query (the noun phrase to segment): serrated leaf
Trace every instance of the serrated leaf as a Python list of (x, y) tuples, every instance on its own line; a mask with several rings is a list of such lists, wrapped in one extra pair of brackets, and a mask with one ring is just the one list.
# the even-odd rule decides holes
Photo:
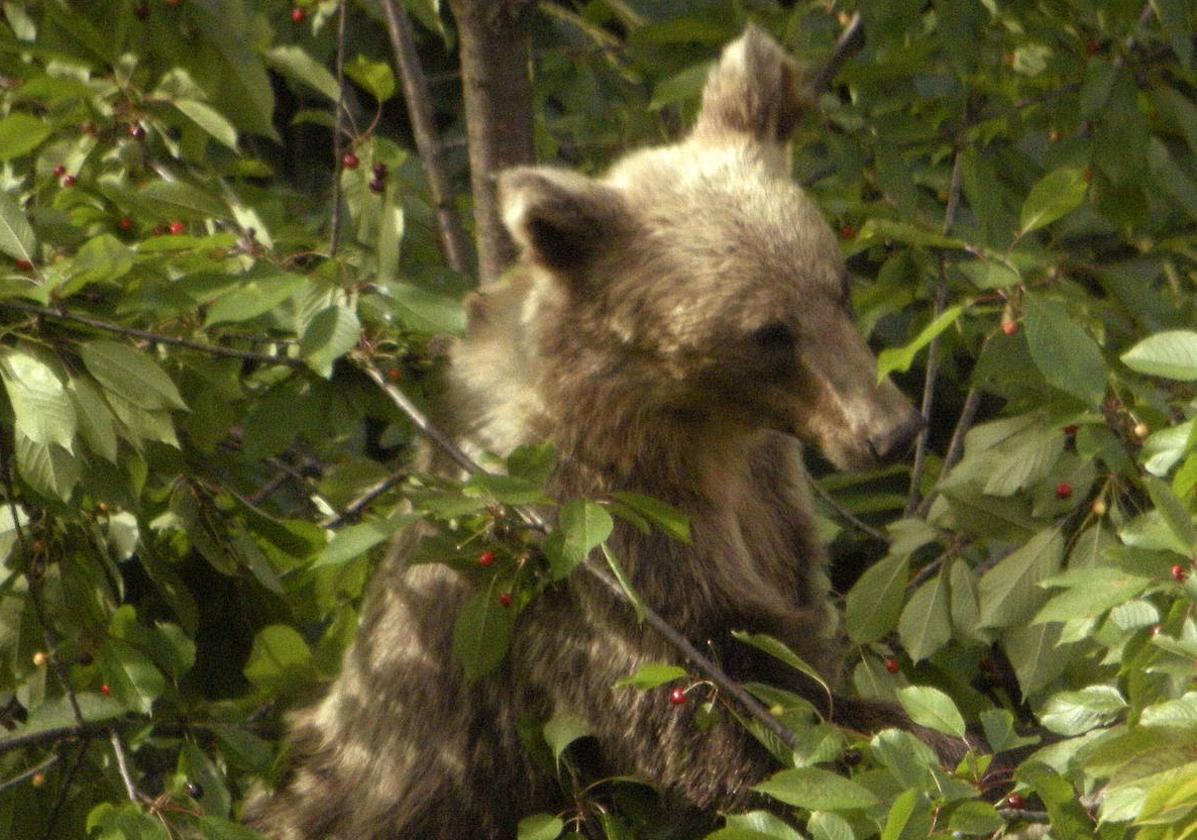
[(1043, 725), (1052, 731), (1065, 736), (1080, 735), (1094, 728), (1111, 722), (1127, 705), (1120, 692), (1112, 686), (1095, 685), (1076, 691), (1057, 692), (1048, 698), (1038, 716)]
[(870, 742), (870, 748), (877, 759), (895, 778), (902, 787), (925, 787), (929, 780), (928, 769), (939, 760), (932, 749), (909, 733), (898, 729), (886, 729), (874, 735)]
[(1197, 530), (1194, 526), (1192, 516), (1186, 506), (1175, 494), (1170, 486), (1159, 479), (1149, 476), (1142, 480), (1157, 510), (1179, 542), (1190, 550), (1197, 544)]
[(1197, 332), (1189, 330), (1170, 330), (1154, 334), (1140, 341), (1120, 357), (1126, 366), (1140, 373), (1183, 381), (1197, 381)]
[(205, 103), (191, 99), (179, 99), (173, 103), (178, 110), (216, 140), (234, 151), (238, 150), (238, 138), (236, 129), (225, 117)]
[(127, 642), (110, 636), (96, 653), (96, 661), (115, 698), (130, 708), (143, 714), (150, 714), (153, 703), (163, 692), (166, 685), (164, 677), (148, 656)]
[(1096, 343), (1076, 320), (1060, 304), (1037, 295), (1028, 295), (1025, 300), (1026, 336), (1032, 359), (1049, 384), (1091, 406), (1099, 406), (1105, 394), (1107, 373), (1103, 357)]
[(1038, 743), (1039, 737), (1026, 737), (1018, 735), (1014, 728), (1014, 716), (1009, 710), (998, 708), (983, 710), (979, 716), (985, 736), (986, 742), (995, 754), (1025, 746)]
[(341, 529), (333, 537), (310, 568), (314, 569), (324, 567), (342, 565), (365, 554), (372, 548), (389, 540), (401, 529), (421, 517), (417, 514), (401, 514), (382, 520), (373, 520), (352, 525)]
[(32, 441), (19, 432), (15, 436), (16, 444), (17, 467), (20, 475), (34, 490), (50, 498), (57, 498), (65, 502), (70, 500), (72, 493), (82, 476), (82, 460), (55, 444), (41, 444)]
[(846, 626), (849, 634), (855, 643), (862, 644), (878, 640), (891, 631), (897, 625), (903, 605), (905, 587), (909, 577), (909, 563), (907, 557), (895, 555), (885, 558), (863, 574), (847, 595), (845, 617)]
[(36, 237), (22, 209), (6, 192), (0, 191), (0, 250), (14, 259), (33, 262), (37, 245)]
[(19, 347), (2, 346), (0, 350), (0, 373), (14, 413), (17, 430), (32, 442), (39, 444), (56, 444), (71, 452), (77, 428), (77, 417), (74, 405), (58, 372), (40, 357)]
[(210, 193), (188, 183), (180, 181), (153, 180), (139, 191), (138, 197), (162, 215), (168, 218), (182, 217), (186, 219), (201, 218), (228, 218), (229, 210), (223, 201)]
[(65, 296), (71, 294), (91, 283), (111, 283), (125, 276), (134, 266), (134, 252), (111, 234), (103, 234), (87, 241), (79, 250), (71, 266), (72, 275), (69, 281), (58, 290)]
[(967, 835), (992, 835), (1006, 824), (993, 805), (987, 802), (973, 800), (962, 802), (953, 809), (950, 817), (948, 826), (951, 831)]
[(299, 347), (301, 356), (314, 371), (325, 378), (331, 378), (334, 362), (357, 345), (361, 329), (357, 315), (344, 305), (335, 305), (326, 308), (313, 317), (301, 337)]
[(80, 346), (80, 355), (89, 372), (103, 387), (138, 407), (151, 410), (188, 409), (175, 385), (148, 353), (138, 351), (124, 344), (106, 340), (92, 340)]
[(1064, 652), (1067, 646), (1057, 646), (1061, 636), (1061, 624), (1053, 623), (1016, 626), (1006, 630), (1002, 638), (1002, 647), (1014, 670), (1024, 695), (1031, 695), (1045, 687), (1068, 667), (1072, 657)]
[(1020, 236), (1048, 225), (1079, 207), (1084, 200), (1087, 192), (1087, 184), (1080, 169), (1070, 168), (1061, 168), (1050, 173), (1036, 183), (1027, 196), (1020, 211)]
[(898, 690), (897, 695), (900, 702), (910, 717), (915, 723), (958, 738), (964, 738), (966, 730), (963, 718), (950, 697), (938, 689), (927, 686), (910, 686)]
[(75, 406), (80, 435), (92, 452), (112, 463), (117, 463), (118, 443), (114, 416), (96, 384), (90, 377), (81, 375), (70, 378), (68, 385), (68, 390)]
[(303, 276), (287, 272), (277, 272), (262, 276), (258, 276), (243, 281), (230, 291), (216, 299), (208, 308), (204, 323), (209, 327), (220, 323), (241, 322), (250, 320), (273, 310), (308, 285), (308, 279)]
[(1042, 586), (1068, 586), (1067, 591), (1054, 596), (1038, 611), (1032, 622), (1067, 621), (1084, 618), (1096, 618), (1110, 609), (1135, 597), (1150, 585), (1150, 579), (1142, 576), (1134, 576), (1115, 568), (1101, 567), (1084, 569), (1041, 581)]
[(614, 683), (614, 687), (632, 687), (643, 690), (655, 688), (686, 677), (689, 673), (679, 666), (660, 664), (648, 664), (640, 667), (633, 675), (621, 678)]
[(858, 783), (828, 771), (817, 768), (797, 768), (780, 771), (753, 789), (787, 804), (811, 810), (854, 810), (872, 807), (880, 801), (871, 791)]
[(1046, 593), (1038, 586), (1039, 582), (1055, 572), (1059, 568), (1063, 558), (1064, 542), (1060, 530), (1049, 528), (1033, 536), (1026, 544), (1002, 560), (982, 577), (978, 586), (981, 625), (987, 627), (1005, 627), (1025, 624), (1047, 598)]
[(1179, 698), (1160, 702), (1146, 707), (1141, 712), (1139, 721), (1142, 726), (1157, 728), (1197, 730), (1197, 691), (1189, 691)]
[(0, 162), (6, 161), (24, 156), (37, 147), (50, 135), (52, 128), (50, 123), (26, 113), (12, 113), (0, 120)]
[(458, 299), (443, 295), (406, 283), (391, 282), (384, 285), (392, 301), (397, 318), (407, 328), (419, 333), (460, 335), (465, 331), (466, 319), (464, 307)]
[(482, 588), (462, 606), (454, 627), (453, 645), (454, 655), (462, 664), (467, 681), (472, 681), (493, 671), (505, 658), (515, 626), (516, 608), (501, 605), (495, 590), (496, 578), (491, 578), (486, 585)]
[(949, 600), (948, 575), (942, 567), (939, 574), (919, 588), (908, 602), (901, 615), (898, 626), (899, 634), (903, 646), (911, 658), (916, 663), (932, 655), (951, 638), (951, 618)]
[(585, 560), (590, 551), (605, 541), (613, 531), (613, 521), (607, 511), (595, 503), (584, 500), (574, 500), (562, 507), (558, 520), (558, 532), (562, 536), (552, 552), (546, 550), (554, 579), (560, 580), (569, 575), (576, 566)]
[(754, 832), (760, 836), (774, 840), (802, 840), (802, 836), (794, 829), (777, 816), (765, 811), (752, 811), (744, 814), (730, 814), (726, 816), (726, 827), (733, 830)]
[(904, 372), (908, 370), (918, 353), (958, 319), (966, 309), (963, 305), (955, 305), (945, 310), (921, 331), (916, 338), (904, 347), (883, 349), (878, 355), (878, 363), (877, 383), (882, 382), (891, 371)]

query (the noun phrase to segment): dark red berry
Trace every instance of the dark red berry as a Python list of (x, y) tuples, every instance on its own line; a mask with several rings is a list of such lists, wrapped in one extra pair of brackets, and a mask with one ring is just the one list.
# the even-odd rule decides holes
[(25, 272), (31, 271), (34, 267), (33, 263), (28, 260), (20, 259), (15, 261), (15, 267), (19, 270)]
[(396, 383), (402, 380), (403, 376), (402, 368), (395, 367), (393, 368), (389, 368), (386, 372), (386, 379), (392, 383)]
[(125, 216), (120, 219), (118, 223), (120, 229), (127, 232), (132, 230), (134, 226), (134, 221), (129, 217)]
[(307, 10), (297, 7), (292, 9), (290, 15), (291, 19), (294, 24), (301, 24), (307, 19)]
[(1009, 336), (1013, 336), (1018, 332), (1019, 326), (1016, 321), (1006, 321), (1002, 323), (1001, 328), (1004, 335)]
[(1188, 573), (1185, 567), (1180, 564), (1176, 564), (1171, 569), (1171, 575), (1174, 581), (1178, 583), (1182, 583), (1186, 580)]
[(374, 178), (369, 182), (368, 186), (371, 191), (377, 194), (385, 193), (386, 185), (385, 180), (376, 178)]
[(847, 240), (854, 239), (857, 235), (856, 229), (850, 225), (845, 225), (840, 228), (839, 234), (842, 239)]
[(148, 3), (140, 3), (134, 6), (133, 13), (138, 19), (143, 21), (149, 18), (150, 10)]
[(90, 666), (94, 661), (94, 657), (92, 653), (87, 651), (81, 653), (78, 661), (81, 666)]
[(1094, 39), (1086, 42), (1085, 49), (1086, 54), (1091, 56), (1101, 52), (1102, 46), (1100, 42)]
[(674, 688), (669, 695), (669, 700), (672, 705), (681, 705), (687, 702), (687, 696), (685, 690), (681, 688)]
[(72, 188), (77, 184), (77, 180), (75, 176), (71, 175), (66, 175), (62, 180), (62, 186), (67, 189)]
[(163, 236), (168, 232), (166, 227), (161, 225), (157, 225), (153, 230), (153, 236)]
[(176, 236), (184, 234), (186, 231), (186, 226), (184, 222), (178, 220), (170, 222), (169, 229), (170, 234)]
[(890, 674), (896, 674), (901, 671), (900, 664), (897, 659), (893, 657), (886, 658), (885, 667)]
[(1063, 431), (1068, 436), (1075, 436), (1078, 431), (1079, 426), (1072, 424), (1065, 427)]
[(129, 136), (138, 141), (144, 140), (146, 136), (146, 129), (139, 123), (134, 123), (129, 126), (128, 131)]
[(1072, 486), (1066, 482), (1061, 482), (1056, 489), (1056, 497), (1061, 500), (1069, 498), (1072, 494), (1073, 490)]
[(389, 172), (388, 166), (384, 163), (380, 162), (374, 164), (372, 168), (373, 175), (378, 179), (384, 179), (388, 176)]
[(484, 551), (479, 555), (478, 564), (484, 567), (490, 567), (495, 563), (496, 557), (495, 553), (492, 551)]
[(111, 696), (111, 689), (109, 685), (105, 683), (100, 686), (100, 693), (106, 696)]
[(1012, 809), (1017, 810), (1023, 810), (1026, 804), (1025, 799), (1020, 795), (1016, 793), (1012, 793), (1007, 796), (1006, 801), (1007, 805)]
[(359, 157), (354, 153), (350, 151), (345, 153), (342, 158), (342, 164), (344, 168), (351, 170), (356, 170), (360, 163)]
[(500, 605), (504, 607), (508, 607), (512, 606), (513, 600), (511, 593), (504, 592), (500, 595), (499, 600)]
[(53, 173), (57, 177), (61, 177), (66, 174), (66, 168), (64, 164), (59, 164), (54, 167)]

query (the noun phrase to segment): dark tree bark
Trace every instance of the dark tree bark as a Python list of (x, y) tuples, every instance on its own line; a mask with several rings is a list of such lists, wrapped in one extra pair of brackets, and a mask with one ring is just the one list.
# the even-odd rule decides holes
[(449, 0), (458, 26), (476, 232), (480, 283), (493, 282), (515, 258), (515, 247), (502, 222), (497, 199), (496, 175), (505, 168), (534, 162), (529, 22), (535, 6), (531, 0)]

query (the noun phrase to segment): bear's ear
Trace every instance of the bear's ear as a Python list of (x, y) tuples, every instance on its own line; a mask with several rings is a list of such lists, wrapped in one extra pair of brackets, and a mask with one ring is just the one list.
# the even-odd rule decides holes
[(601, 249), (610, 248), (618, 232), (626, 227), (627, 212), (626, 203), (617, 191), (582, 175), (551, 167), (518, 167), (503, 172), (499, 177), (499, 191), (504, 223), (519, 246), (533, 260), (551, 269), (566, 272), (586, 267)]
[(768, 34), (751, 24), (740, 38), (726, 47), (717, 66), (712, 70), (704, 88), (700, 113), (694, 131), (697, 136), (713, 139), (729, 135), (746, 135), (764, 144), (781, 147), (789, 140), (802, 116), (813, 104), (813, 94), (798, 66)]

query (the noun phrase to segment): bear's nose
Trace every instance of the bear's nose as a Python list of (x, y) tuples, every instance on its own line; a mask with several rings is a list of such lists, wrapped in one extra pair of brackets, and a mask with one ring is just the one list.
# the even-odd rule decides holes
[(906, 454), (915, 438), (927, 424), (923, 417), (911, 407), (904, 411), (901, 416), (869, 437), (869, 445), (876, 459), (885, 462), (899, 459)]

